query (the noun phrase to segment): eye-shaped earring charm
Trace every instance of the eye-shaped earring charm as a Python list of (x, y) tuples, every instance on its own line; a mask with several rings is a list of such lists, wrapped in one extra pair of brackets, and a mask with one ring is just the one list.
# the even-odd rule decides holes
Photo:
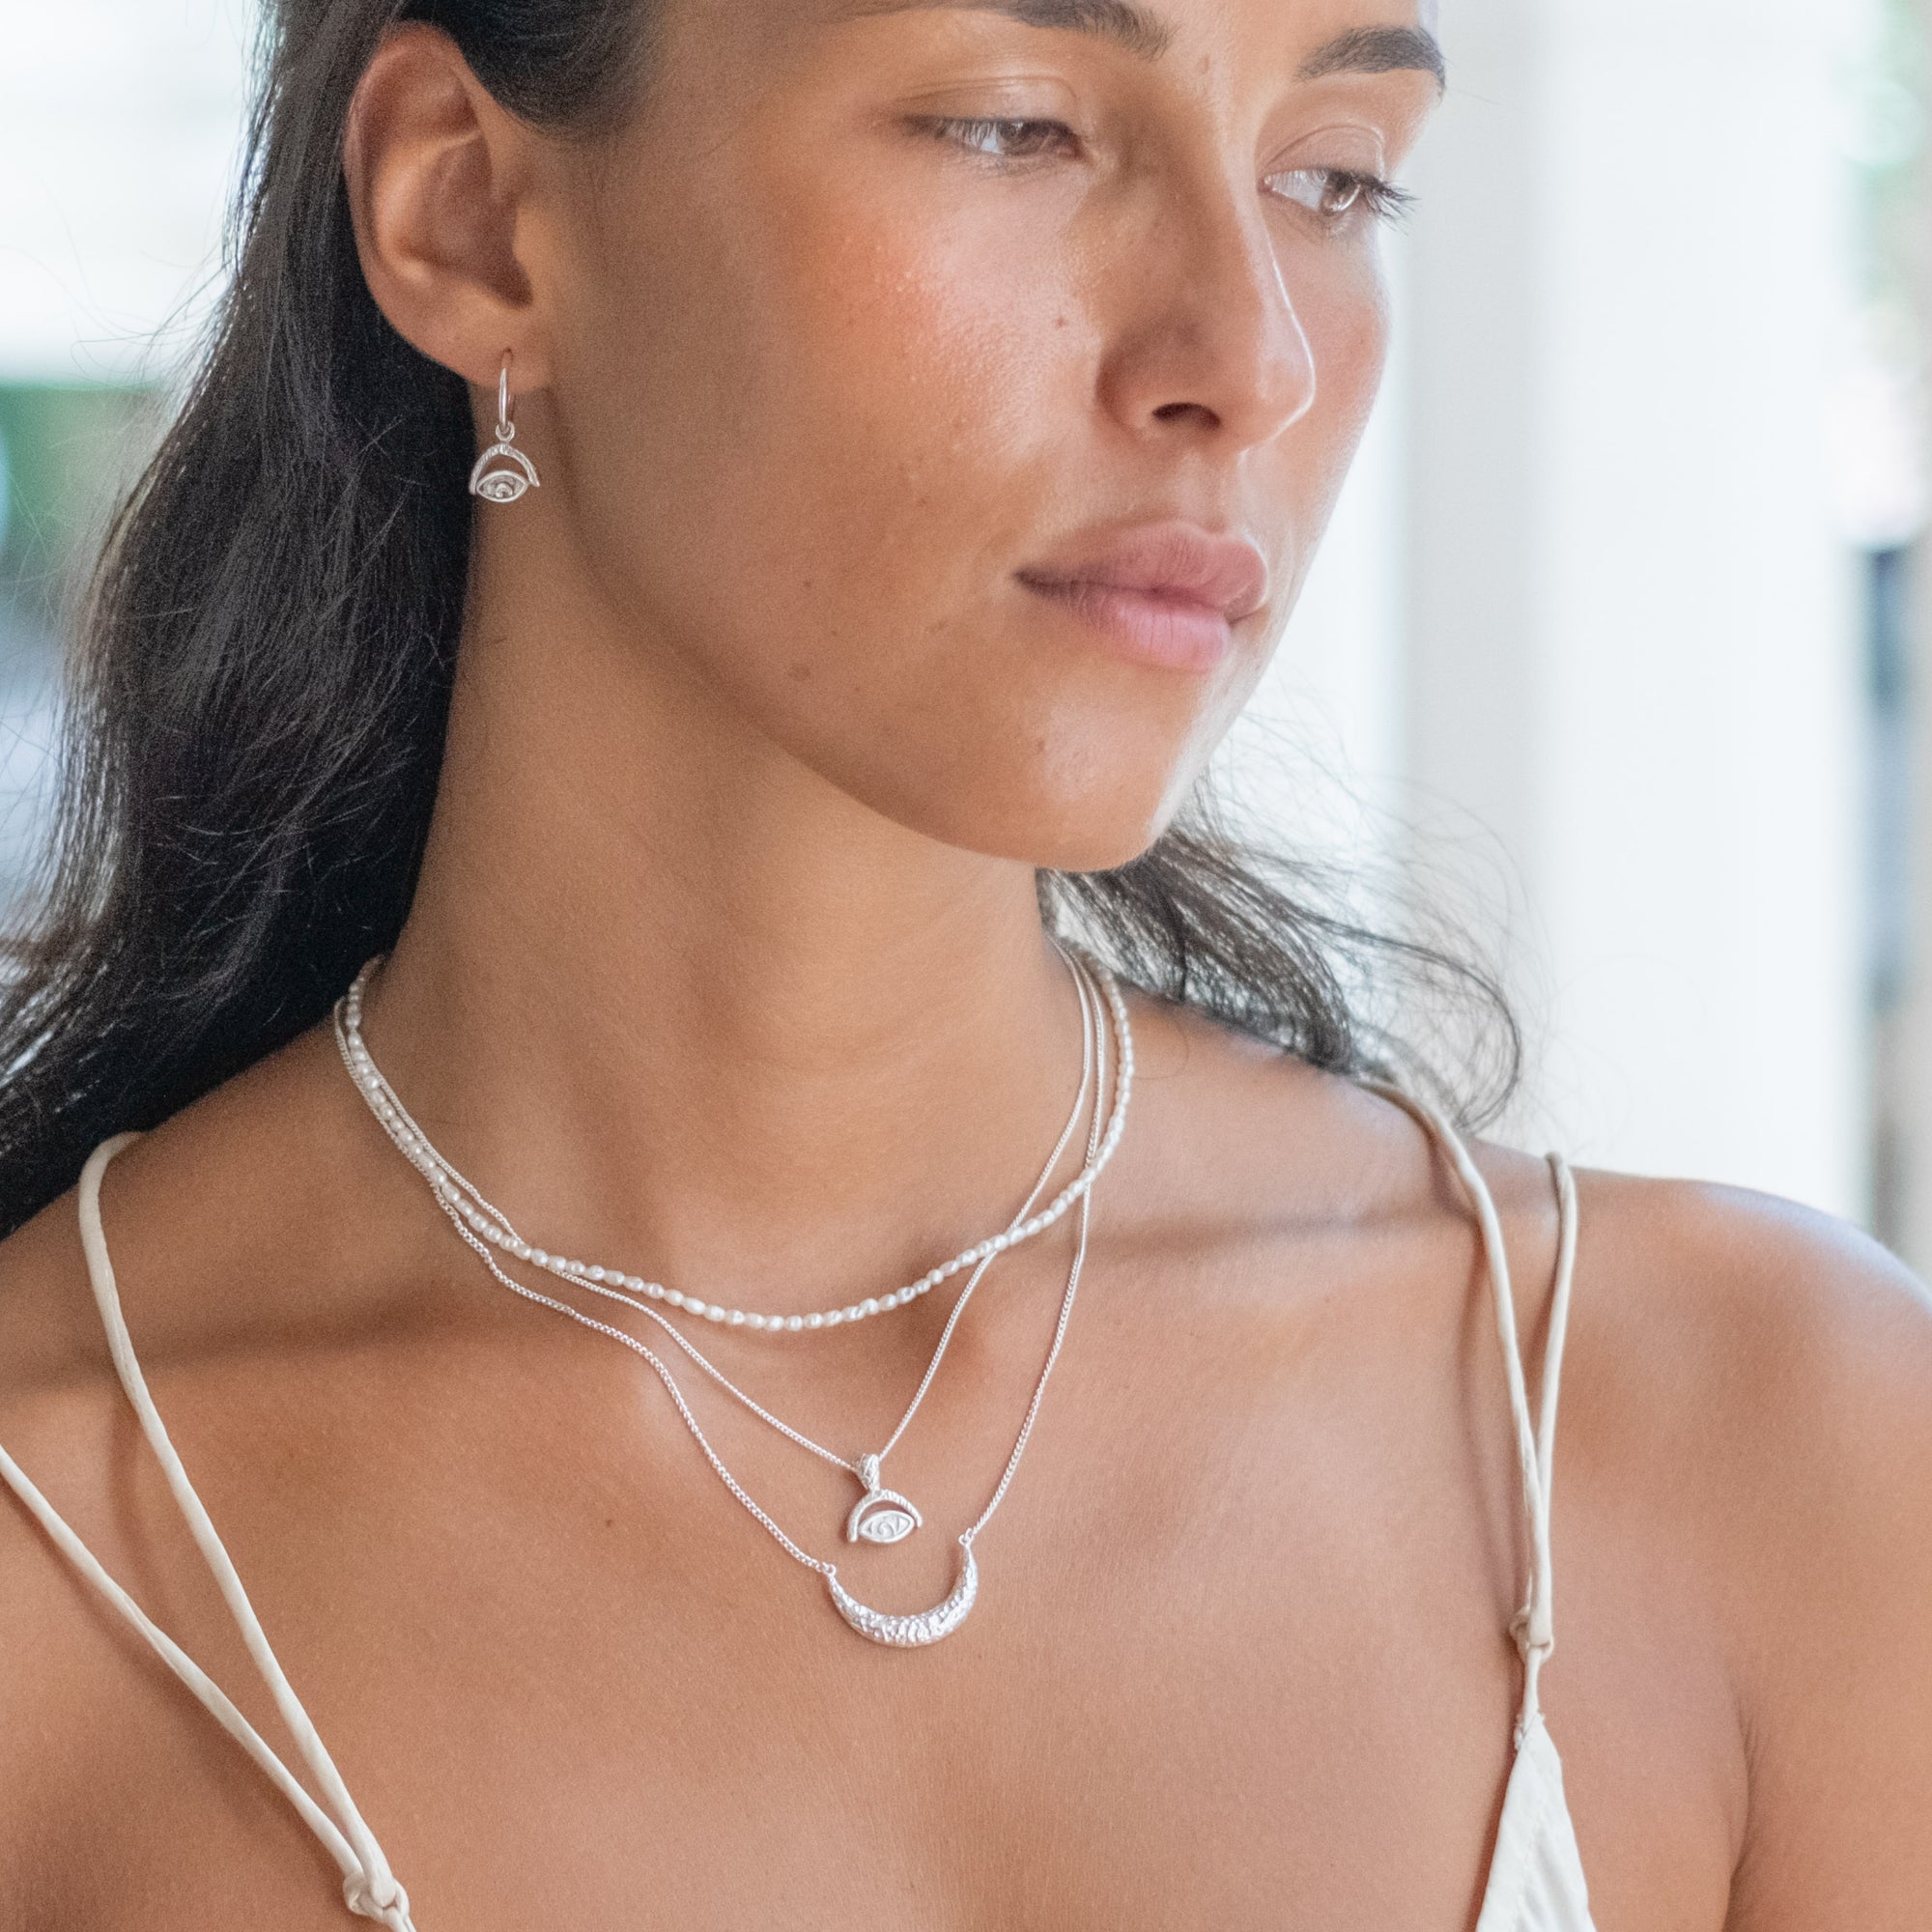
[(529, 457), (515, 446), (516, 428), (510, 416), (509, 371), (510, 354), (506, 351), (499, 377), (497, 440), (483, 450), (472, 469), (469, 484), (469, 493), (492, 502), (505, 504), (516, 501), (530, 488), (541, 487), (537, 471)]

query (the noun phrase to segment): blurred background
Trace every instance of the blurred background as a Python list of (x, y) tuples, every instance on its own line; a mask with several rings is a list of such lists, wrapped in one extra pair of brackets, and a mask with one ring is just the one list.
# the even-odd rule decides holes
[[(1379, 411), (1283, 651), (1222, 759), (1233, 808), (1274, 837), (1413, 878), (1494, 939), (1530, 1032), (1532, 1076), (1507, 1131), (1597, 1164), (1740, 1181), (1846, 1214), (1932, 1270), (1932, 570), (1927, 561), (1927, 313), (1932, 310), (1932, 164), (1926, 137), (1930, 0), (1445, 0), (1452, 93), (1409, 180), (1421, 202), (1390, 244), (1400, 345)], [(255, 0), (0, 0), (0, 900), (18, 899), (42, 849), (58, 703), (58, 635), (113, 497), (150, 450), (221, 276), (221, 217), (239, 156)]]

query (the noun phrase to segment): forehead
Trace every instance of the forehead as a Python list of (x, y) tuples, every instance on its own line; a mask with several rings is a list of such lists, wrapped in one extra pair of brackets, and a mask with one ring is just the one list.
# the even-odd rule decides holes
[[(1349, 86), (1349, 75), (1407, 77), (1398, 90), (1406, 103), (1421, 107), (1423, 91), (1439, 96), (1446, 84), (1442, 54), (1422, 12), (1433, 0), (681, 0), (666, 7), (653, 42), (659, 82), (651, 91), (655, 110), (639, 124), (656, 128), (740, 114), (751, 100), (774, 100), (803, 70), (859, 86), (874, 56), (895, 47), (900, 37), (888, 34), (883, 46), (868, 36), (857, 67), (846, 33), (891, 22), (1020, 25), (1093, 49), (1155, 75), (1239, 74), (1253, 64), (1273, 79)], [(919, 32), (906, 37), (908, 51), (923, 58), (934, 37)], [(681, 84), (663, 84), (673, 71)]]
[[(1218, 15), (1228, 0), (819, 0), (811, 11), (817, 23), (908, 14), (951, 12), (1003, 16), (1036, 28), (1076, 33), (1113, 43), (1149, 60), (1159, 60), (1173, 45), (1181, 27), (1204, 10)], [(1414, 68), (1443, 81), (1443, 61), (1433, 32), (1436, 0), (1414, 0), (1410, 7), (1367, 0), (1358, 8), (1332, 5), (1297, 7), (1276, 0), (1269, 9), (1285, 34), (1306, 43), (1302, 70), (1311, 75), (1349, 71), (1384, 72)]]

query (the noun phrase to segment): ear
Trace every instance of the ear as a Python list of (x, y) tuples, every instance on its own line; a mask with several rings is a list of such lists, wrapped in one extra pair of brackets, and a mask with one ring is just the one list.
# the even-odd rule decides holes
[(357, 85), (349, 119), (343, 159), (349, 205), (363, 273), (379, 308), (402, 336), (429, 357), (493, 393), (505, 353), (512, 355), (518, 393), (545, 386), (550, 379), (548, 348), (529, 278), (517, 253), (519, 218), (535, 184), (533, 135), (482, 87), (448, 35), (424, 23), (409, 23), (388, 30)]

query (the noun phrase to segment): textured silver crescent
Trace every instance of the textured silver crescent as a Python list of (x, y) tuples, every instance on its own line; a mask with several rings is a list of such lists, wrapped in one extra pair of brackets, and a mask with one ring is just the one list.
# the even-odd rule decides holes
[(977, 1565), (970, 1547), (962, 1546), (962, 1558), (955, 1586), (945, 1602), (925, 1612), (909, 1615), (896, 1615), (878, 1611), (858, 1602), (844, 1589), (834, 1571), (826, 1572), (834, 1603), (844, 1620), (861, 1634), (877, 1643), (893, 1647), (923, 1647), (947, 1637), (962, 1624), (974, 1605), (978, 1588)]
[[(540, 480), (530, 458), (508, 441), (499, 440), (489, 446), (478, 457), (470, 474), (469, 487), (471, 494), (490, 501), (503, 503), (515, 501), (529, 488), (540, 487)], [(495, 467), (499, 459), (515, 468)]]

